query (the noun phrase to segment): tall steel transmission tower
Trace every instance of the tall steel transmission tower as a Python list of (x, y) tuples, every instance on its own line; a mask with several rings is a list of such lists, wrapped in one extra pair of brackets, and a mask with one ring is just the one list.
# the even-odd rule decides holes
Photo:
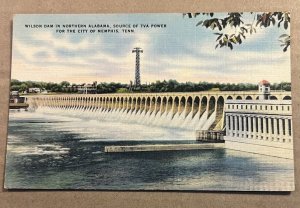
[(141, 48), (137, 47), (133, 49), (132, 52), (132, 53), (136, 53), (136, 58), (135, 73), (135, 81), (134, 83), (135, 87), (139, 87), (141, 85), (140, 70), (140, 53), (143, 53), (143, 50)]

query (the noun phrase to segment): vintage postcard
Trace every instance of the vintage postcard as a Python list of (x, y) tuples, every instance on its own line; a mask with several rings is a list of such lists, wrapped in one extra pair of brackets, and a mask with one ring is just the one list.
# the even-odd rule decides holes
[(55, 189), (118, 190), (196, 190), (219, 191), (294, 191), (293, 131), (292, 118), (290, 32), (290, 12), (203, 13), (139, 14), (79, 14), (73, 15), (33, 14), (15, 15), (13, 22), (13, 34), (9, 124), (4, 185), (6, 189)]

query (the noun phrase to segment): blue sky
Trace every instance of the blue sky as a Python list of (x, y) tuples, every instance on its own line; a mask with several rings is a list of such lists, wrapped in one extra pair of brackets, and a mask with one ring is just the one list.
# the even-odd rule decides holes
[[(210, 82), (237, 83), (245, 82), (256, 83), (263, 79), (273, 82), (290, 81), (290, 52), (283, 53), (278, 38), (282, 33), (290, 32), (276, 27), (262, 29), (258, 28), (257, 33), (247, 37), (243, 44), (236, 47), (231, 51), (227, 48), (214, 50), (216, 37), (211, 30), (195, 26), (200, 18), (193, 19), (185, 18), (179, 13), (175, 14), (131, 14), (75, 15), (16, 15), (13, 24), (12, 78), (22, 80), (47, 81), (58, 82), (66, 80), (72, 83), (86, 83), (94, 81), (103, 82), (118, 82), (127, 83), (134, 79), (135, 55), (130, 52), (135, 47), (141, 47), (144, 52), (141, 56), (141, 77), (142, 83), (173, 79), (183, 82), (191, 81), (195, 82), (206, 81)], [(49, 28), (31, 29), (25, 28), (25, 24), (107, 24), (111, 25), (116, 24), (166, 24), (167, 28), (137, 28), (134, 33), (112, 33), (108, 34), (102, 33), (74, 34), (66, 33), (62, 34), (56, 33), (54, 29)], [(250, 15), (245, 14), (245, 21), (252, 21)]]

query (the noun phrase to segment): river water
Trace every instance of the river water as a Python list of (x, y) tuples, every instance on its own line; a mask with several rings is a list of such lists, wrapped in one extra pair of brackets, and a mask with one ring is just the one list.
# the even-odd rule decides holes
[(60, 114), (60, 116), (43, 112), (10, 111), (10, 116), (5, 178), (5, 187), (11, 189), (83, 189), (124, 190), (220, 190), (243, 191), (267, 191), (271, 190), (282, 191), (294, 189), (294, 173), (293, 160), (272, 157), (224, 149), (208, 150), (176, 151), (117, 153), (104, 153), (104, 146), (109, 145), (160, 144), (179, 143), (195, 143), (195, 137), (194, 132), (181, 130), (177, 128), (161, 128), (149, 125), (112, 121), (102, 121), (79, 117)]

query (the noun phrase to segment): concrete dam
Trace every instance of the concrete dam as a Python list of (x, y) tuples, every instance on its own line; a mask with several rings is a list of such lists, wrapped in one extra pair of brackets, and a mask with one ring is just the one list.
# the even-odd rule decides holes
[[(94, 94), (70, 94), (48, 95), (31, 95), (26, 97), (26, 101), (29, 105), (31, 110), (35, 110), (47, 113), (66, 114), (86, 118), (92, 118), (101, 121), (114, 121), (147, 125), (171, 128), (178, 128), (188, 130), (221, 130), (225, 129), (224, 106), (227, 100), (258, 100), (260, 95), (259, 91), (204, 91), (202, 92), (180, 93), (150, 93)], [(272, 92), (269, 99), (278, 100), (290, 99), (291, 92), (282, 92)]]

